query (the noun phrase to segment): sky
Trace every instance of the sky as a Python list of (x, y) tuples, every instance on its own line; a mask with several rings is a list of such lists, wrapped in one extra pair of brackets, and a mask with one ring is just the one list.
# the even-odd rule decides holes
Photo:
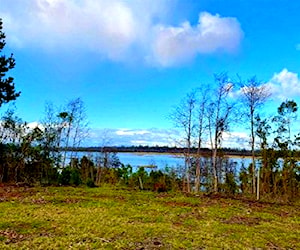
[[(174, 138), (179, 134), (168, 117), (171, 111), (190, 90), (201, 87), (203, 83), (210, 84), (213, 88), (215, 73), (226, 72), (232, 76), (240, 75), (245, 80), (255, 75), (261, 81), (268, 84), (272, 90), (272, 103), (264, 108), (275, 112), (282, 101), (288, 99), (300, 100), (300, 81), (298, 73), (300, 68), (300, 1), (272, 0), (142, 0), (0, 0), (0, 18), (2, 18), (6, 40), (5, 54), (15, 53), (16, 67), (10, 73), (15, 79), (16, 89), (22, 93), (15, 103), (18, 115), (24, 120), (31, 123), (39, 122), (43, 117), (45, 103), (50, 101), (59, 106), (64, 104), (69, 100), (80, 97), (85, 104), (91, 132), (87, 145), (101, 145), (104, 137), (109, 137), (113, 145), (174, 145)], [(247, 132), (235, 129), (226, 138), (235, 148), (238, 137), (248, 140)], [(0, 107), (2, 112), (10, 105)]]

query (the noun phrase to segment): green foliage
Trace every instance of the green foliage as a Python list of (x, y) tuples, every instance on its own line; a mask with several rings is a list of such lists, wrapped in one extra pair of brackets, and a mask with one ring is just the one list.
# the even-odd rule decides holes
[(70, 185), (71, 177), (71, 169), (68, 167), (64, 168), (63, 168), (60, 175), (59, 176), (59, 184), (64, 185)]
[[(298, 144), (298, 138), (296, 135), (294, 142), (292, 139), (291, 122), (295, 120), (297, 116), (297, 110), (298, 110), (296, 102), (288, 100), (280, 105), (277, 110), (277, 115), (273, 117), (272, 124), (269, 124), (267, 120), (261, 120), (258, 116), (257, 121), (257, 134), (261, 139), (261, 169), (259, 178), (261, 183), (260, 189), (261, 195), (269, 195), (280, 196), (289, 199), (294, 199), (295, 197), (299, 197), (300, 191), (299, 186), (299, 182), (296, 177), (297, 169), (299, 168), (298, 163), (299, 159), (294, 149)], [(270, 134), (272, 127), (273, 127), (274, 140), (271, 148), (268, 148), (267, 138)]]
[(226, 193), (234, 195), (238, 190), (238, 186), (236, 182), (235, 177), (233, 173), (226, 173), (225, 184), (225, 191)]
[(148, 185), (148, 179), (149, 177), (147, 172), (146, 172), (144, 167), (140, 167), (137, 172), (133, 173), (131, 178), (130, 179), (129, 185), (132, 187), (141, 189), (141, 190), (145, 189), (149, 189)]
[(18, 97), (19, 97), (20, 93), (15, 91), (14, 81), (14, 77), (6, 77), (7, 72), (15, 67), (15, 60), (12, 53), (9, 57), (8, 57), (4, 55), (1, 55), (2, 51), (4, 48), (6, 43), (5, 42), (5, 33), (2, 31), (3, 27), (3, 23), (1, 17), (0, 20), (0, 106), (1, 108), (2, 104), (7, 103), (14, 100)]
[(127, 165), (122, 164), (120, 168), (117, 169), (118, 174), (118, 178), (119, 178), (121, 183), (127, 185), (129, 184), (129, 180), (132, 174), (132, 168), (129, 164)]
[(59, 184), (66, 186), (67, 185), (72, 185), (77, 186), (81, 184), (82, 182), (81, 178), (80, 177), (80, 173), (78, 169), (68, 166), (64, 168), (63, 168), (60, 175), (59, 176)]
[(93, 182), (95, 181), (89, 178), (86, 182), (87, 187), (94, 188), (92, 187), (96, 187), (95, 183)]
[(161, 192), (165, 192), (167, 191), (167, 187), (165, 175), (161, 170), (155, 171), (152, 170), (150, 173), (149, 183), (151, 183), (153, 192), (154, 191)]
[(247, 169), (243, 164), (242, 167), (240, 170), (239, 177), (240, 184), (240, 188), (241, 192), (245, 194), (247, 193), (251, 193), (251, 189), (252, 175), (252, 162)]
[(71, 168), (70, 183), (72, 185), (73, 185), (77, 186), (81, 184), (82, 182), (80, 175), (80, 171), (79, 170), (75, 168)]
[(85, 183), (87, 183), (88, 180), (92, 180), (94, 179), (94, 175), (95, 171), (94, 162), (86, 157), (87, 156), (83, 156), (80, 161), (79, 167), (80, 169), (80, 174), (81, 180)]
[(260, 138), (260, 145), (261, 149), (265, 149), (266, 148), (268, 144), (267, 139), (270, 134), (271, 134), (270, 129), (271, 131), (271, 127), (269, 123), (268, 119), (261, 119), (261, 118), (258, 114), (255, 118), (256, 135)]

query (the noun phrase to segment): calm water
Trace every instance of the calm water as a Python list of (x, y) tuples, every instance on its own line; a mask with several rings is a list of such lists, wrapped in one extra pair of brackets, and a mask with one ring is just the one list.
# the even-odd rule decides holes
[[(164, 169), (166, 166), (171, 167), (176, 167), (180, 165), (184, 165), (184, 159), (181, 155), (163, 154), (139, 153), (117, 153), (117, 155), (120, 160), (120, 162), (126, 165), (128, 164), (135, 168), (139, 167), (140, 166), (155, 165), (156, 166), (160, 169)], [(84, 155), (94, 160), (98, 153), (78, 152), (76, 157), (80, 158), (84, 156)], [(70, 155), (70, 153), (67, 154)]]
[[(183, 166), (184, 164), (184, 160), (183, 156), (171, 154), (138, 153), (117, 153), (117, 155), (121, 162), (122, 163), (126, 165), (128, 164), (135, 168), (141, 166), (154, 165), (158, 167), (158, 169), (165, 169), (166, 166), (170, 167), (174, 167)], [(237, 168), (239, 169), (243, 162), (247, 167), (251, 161), (251, 159), (249, 158), (241, 158), (237, 157), (235, 158), (231, 158), (231, 160), (235, 161), (237, 164)], [(85, 155), (90, 158), (93, 159), (96, 157), (97, 153), (96, 153), (79, 152), (76, 156), (80, 158)]]
[(148, 154), (124, 153), (118, 153), (118, 156), (120, 160), (124, 165), (129, 164), (134, 167), (149, 165), (154, 165), (158, 167), (160, 169), (164, 169), (166, 166), (171, 167), (183, 166), (184, 164), (184, 159), (182, 156), (169, 154), (154, 154), (146, 153)]

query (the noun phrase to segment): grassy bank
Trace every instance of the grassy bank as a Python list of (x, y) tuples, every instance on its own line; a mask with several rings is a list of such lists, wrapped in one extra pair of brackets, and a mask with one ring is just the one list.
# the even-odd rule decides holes
[(234, 249), (256, 248), (269, 249), (300, 249), (300, 212), (298, 204), (283, 204), (259, 203), (218, 197), (186, 196), (182, 194), (144, 192), (106, 187), (90, 189), (85, 187), (80, 188), (64, 187), (30, 188), (0, 187), (0, 249), (138, 249), (197, 249), (202, 248), (213, 249), (217, 248)]

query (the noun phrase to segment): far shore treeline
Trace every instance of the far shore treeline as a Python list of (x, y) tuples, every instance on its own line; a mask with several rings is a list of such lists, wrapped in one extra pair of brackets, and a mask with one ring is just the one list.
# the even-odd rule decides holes
[[(188, 148), (179, 147), (157, 146), (107, 146), (105, 147), (82, 147), (74, 148), (70, 147), (60, 149), (63, 151), (86, 152), (106, 152), (127, 153), (157, 153), (176, 154), (180, 154), (184, 155)], [(247, 156), (251, 156), (251, 150), (242, 149), (222, 148), (223, 155), (231, 156), (240, 156), (242, 157)], [(202, 156), (208, 157), (212, 154), (212, 150), (208, 148), (201, 148)], [(198, 149), (195, 146), (190, 149), (192, 154), (196, 154)], [(260, 156), (260, 152), (258, 149), (256, 152), (256, 156)], [(300, 157), (300, 151), (299, 154)]]
[[(99, 142), (102, 147), (82, 147), (84, 140), (88, 137), (89, 131), (84, 102), (79, 98), (72, 99), (59, 108), (49, 101), (45, 106), (44, 116), (34, 128), (17, 116), (14, 109), (9, 109), (2, 115), (0, 125), (0, 185), (86, 185), (90, 187), (100, 187), (104, 184), (119, 186), (135, 189), (165, 192), (169, 191), (191, 193), (221, 193), (229, 196), (236, 195), (255, 198), (294, 200), (300, 198), (300, 130), (292, 126), (297, 117), (298, 106), (294, 100), (287, 100), (281, 103), (275, 115), (263, 118), (260, 107), (267, 101), (270, 95), (267, 85), (259, 81), (254, 77), (244, 81), (233, 81), (224, 73), (214, 75), (215, 86), (202, 84), (201, 88), (188, 93), (179, 105), (175, 107), (169, 118), (180, 131), (179, 147), (138, 146), (108, 147), (109, 143)], [(132, 166), (123, 164), (118, 157), (118, 152), (129, 152), (183, 154), (184, 165), (170, 168), (166, 163), (165, 169), (156, 169), (151, 166), (141, 166), (134, 172)], [(12, 53), (9, 57), (2, 54), (5, 44), (5, 35), (2, 29), (2, 21), (0, 17), (0, 109), (7, 103), (15, 100), (22, 94), (15, 89), (14, 78), (9, 75), (16, 63)], [(223, 148), (224, 137), (229, 136), (230, 129), (242, 126), (250, 136), (249, 141), (250, 150)], [(247, 165), (243, 161), (237, 162), (232, 156), (251, 157), (251, 163)], [(89, 156), (78, 157), (78, 151), (98, 152)], [(234, 85), (239, 87), (239, 92), (232, 93)], [(203, 147), (209, 144), (209, 148)]]
[[(139, 146), (114, 146), (96, 147), (90, 146), (92, 147), (80, 147), (72, 148), (74, 147), (63, 148), (59, 149), (62, 151), (73, 152), (103, 152), (126, 153), (156, 153), (175, 154), (179, 154), (184, 155), (188, 148), (179, 147), (157, 146)], [(251, 150), (235, 148), (222, 148), (220, 151), (220, 155), (228, 156), (243, 157), (251, 157), (252, 155)], [(212, 150), (208, 148), (201, 148), (201, 153), (203, 157), (210, 157), (212, 154)], [(293, 156), (300, 159), (300, 150), (295, 150), (291, 152), (293, 152)], [(258, 158), (262, 156), (262, 150), (258, 149), (255, 152), (255, 157)], [(190, 147), (190, 153), (196, 155), (198, 148), (194, 147)], [(280, 150), (277, 150), (277, 154), (284, 156)]]

